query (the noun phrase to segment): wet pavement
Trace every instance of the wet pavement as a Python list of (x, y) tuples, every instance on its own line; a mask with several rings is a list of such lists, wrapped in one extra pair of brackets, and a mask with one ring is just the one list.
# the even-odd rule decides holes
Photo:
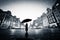
[[(28, 38), (30, 38), (34, 40), (55, 40), (60, 39), (60, 29), (56, 28), (52, 28), (42, 29), (32, 29), (34, 28), (28, 30)], [(2, 39), (11, 40), (16, 40), (16, 38), (25, 38), (25, 32), (26, 34), (25, 29), (0, 29), (0, 39), (4, 40)]]

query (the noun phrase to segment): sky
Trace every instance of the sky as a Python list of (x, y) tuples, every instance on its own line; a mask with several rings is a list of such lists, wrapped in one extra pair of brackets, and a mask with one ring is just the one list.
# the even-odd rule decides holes
[(46, 13), (47, 12), (46, 9), (48, 8), (52, 8), (52, 6), (55, 2), (57, 0), (0, 0), (0, 9), (4, 10), (5, 11), (9, 11), (7, 10), (11, 11), (12, 15), (18, 17), (16, 18), (20, 18), (21, 21), (27, 18), (34, 20), (38, 18), (36, 17), (40, 17), (44, 12)]

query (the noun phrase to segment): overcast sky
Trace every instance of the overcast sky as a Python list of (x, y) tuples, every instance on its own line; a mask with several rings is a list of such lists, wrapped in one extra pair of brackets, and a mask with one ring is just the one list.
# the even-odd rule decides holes
[(54, 4), (56, 0), (0, 0), (0, 9), (2, 9), (6, 11), (9, 10), (11, 11), (13, 16), (15, 15), (16, 16), (19, 18), (20, 18), (20, 20), (26, 19), (27, 18), (31, 18), (29, 19), (35, 20), (36, 18), (41, 16), (42, 14), (42, 13), (46, 12), (47, 7), (48, 8), (51, 8), (53, 4)]

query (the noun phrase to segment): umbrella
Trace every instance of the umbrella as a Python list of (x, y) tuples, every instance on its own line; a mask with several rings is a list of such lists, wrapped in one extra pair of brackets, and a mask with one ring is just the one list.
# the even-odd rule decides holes
[(25, 19), (20, 23), (25, 23), (31, 21), (33, 19)]

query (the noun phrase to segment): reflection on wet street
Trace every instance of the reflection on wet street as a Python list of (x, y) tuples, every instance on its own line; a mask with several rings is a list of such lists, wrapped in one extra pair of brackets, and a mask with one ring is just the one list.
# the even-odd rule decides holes
[[(54, 28), (56, 29), (50, 28), (46, 29), (29, 29), (28, 32), (28, 37), (33, 39), (36, 40), (50, 40), (59, 39), (60, 37), (60, 29)], [(2, 30), (1, 28), (0, 32), (0, 36), (1, 40), (3, 38), (11, 39), (12, 38), (16, 39), (14, 38), (24, 38), (25, 36), (25, 32), (26, 34), (25, 29), (4, 29)]]

